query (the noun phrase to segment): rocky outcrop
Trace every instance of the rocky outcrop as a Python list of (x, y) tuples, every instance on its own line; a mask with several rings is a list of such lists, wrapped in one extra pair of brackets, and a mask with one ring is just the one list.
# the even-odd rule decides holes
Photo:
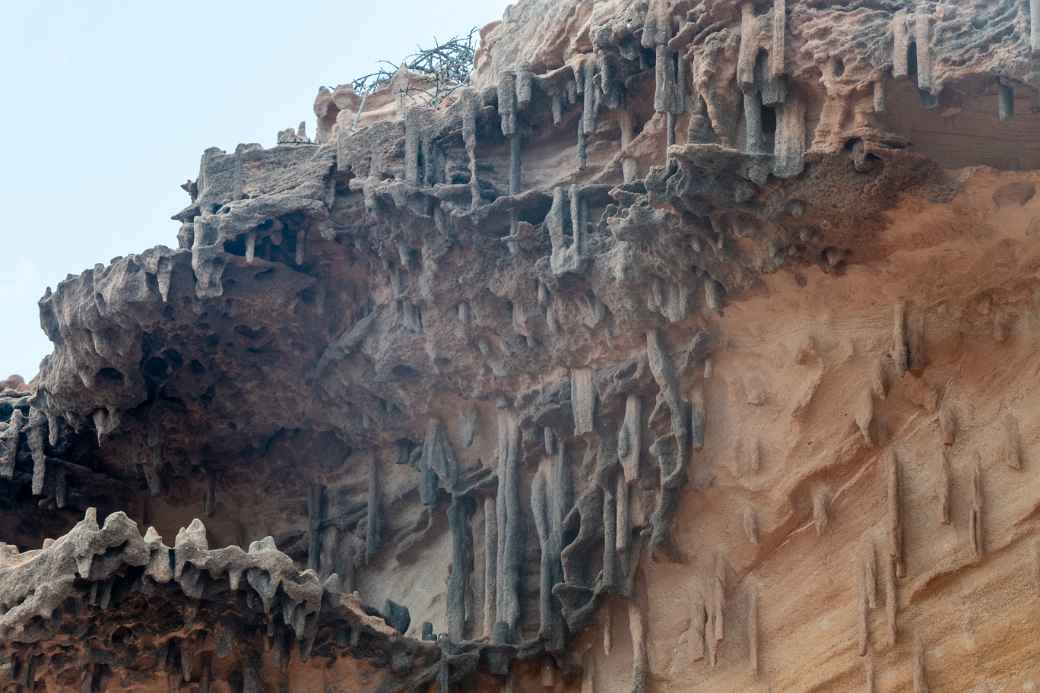
[[(19, 553), (16, 547), (4, 545), (0, 574), (0, 587), (6, 603), (0, 630), (8, 655), (6, 670), (15, 684), (32, 689), (39, 674), (47, 677), (48, 685), (86, 690), (194, 686), (206, 690), (220, 680), (250, 690), (261, 690), (249, 680), (290, 681), (290, 665), (310, 662), (312, 656), (348, 662), (353, 666), (338, 666), (332, 675), (387, 689), (412, 690), (435, 677), (442, 654), (436, 647), (397, 637), (396, 631), (362, 606), (356, 596), (342, 595), (335, 574), (322, 583), (312, 570), (298, 571), (290, 558), (278, 550), (270, 536), (252, 543), (246, 552), (236, 546), (209, 551), (204, 526), (198, 519), (178, 532), (174, 547), (167, 546), (153, 527), (142, 537), (135, 523), (122, 512), (110, 514), (101, 528), (94, 508), (60, 540), (46, 539), (42, 549)], [(388, 680), (391, 667), (401, 678), (397, 681)]]
[(408, 73), (366, 98), (345, 87), (318, 92), (316, 142), (301, 128), (282, 131), (274, 148), (207, 149), (179, 220), (178, 248), (158, 247), (70, 277), (40, 300), (41, 324), (55, 345), (31, 389), (0, 392), (0, 525), (8, 542), (35, 548), (0, 558), (1, 652), (17, 686), (163, 687), (163, 665), (202, 690), (210, 679), (237, 690), (391, 689), (724, 690), (959, 690), (1026, 685), (1037, 675), (1032, 625), (1038, 592), (1035, 402), (1027, 375), (1037, 370), (1036, 193), (1036, 3), (1019, 2), (522, 0), (484, 31), (472, 83), (433, 105), (415, 100)]

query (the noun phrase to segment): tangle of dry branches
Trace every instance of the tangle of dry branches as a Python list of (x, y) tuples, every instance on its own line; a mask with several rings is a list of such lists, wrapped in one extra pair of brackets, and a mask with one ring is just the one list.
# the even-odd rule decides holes
[(384, 60), (379, 62), (378, 70), (351, 80), (355, 93), (366, 95), (389, 83), (399, 70), (405, 69), (430, 78), (423, 86), (409, 86), (405, 92), (411, 95), (423, 95), (434, 105), (459, 88), (468, 84), (476, 53), (475, 37), (478, 31), (475, 26), (466, 34), (454, 37), (442, 43), (434, 37), (434, 45), (430, 48), (417, 47), (417, 52), (404, 58), (399, 65)]

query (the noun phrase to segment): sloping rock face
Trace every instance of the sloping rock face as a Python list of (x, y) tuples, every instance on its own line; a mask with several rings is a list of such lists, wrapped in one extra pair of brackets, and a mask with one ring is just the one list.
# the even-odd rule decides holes
[(317, 142), (284, 130), (277, 146), (205, 151), (174, 248), (158, 247), (70, 277), (40, 300), (41, 324), (55, 346), (34, 383), (0, 392), (0, 530), (10, 545), (0, 555), (0, 650), (11, 690), (216, 690), (897, 691), (1032, 690), (1040, 681), (1040, 429), (1035, 386), (1040, 320), (1037, 172), (1040, 167), (1040, 0), (647, 1), (523, 0), (485, 30), (472, 84), (434, 106), (416, 104), (407, 74), (367, 102), (344, 88), (317, 94)]

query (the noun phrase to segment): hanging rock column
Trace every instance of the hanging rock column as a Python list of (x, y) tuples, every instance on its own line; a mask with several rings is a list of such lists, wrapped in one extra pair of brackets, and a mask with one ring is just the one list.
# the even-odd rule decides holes
[(519, 603), (521, 574), (523, 557), (523, 533), (521, 511), (519, 458), (520, 454), (520, 430), (515, 414), (507, 410), (501, 410), (499, 416), (498, 449), (498, 485), (497, 500), (498, 555), (497, 559), (498, 577), (496, 592), (496, 621), (493, 631), (493, 641), (498, 642), (513, 642), (517, 635), (520, 613)]

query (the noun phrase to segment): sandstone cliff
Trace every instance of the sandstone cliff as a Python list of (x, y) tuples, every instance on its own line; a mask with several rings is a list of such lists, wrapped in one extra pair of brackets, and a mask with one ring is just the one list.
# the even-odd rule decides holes
[(55, 345), (35, 382), (0, 391), (0, 657), (9, 690), (259, 690), (860, 691), (1034, 690), (1040, 683), (1040, 402), (1033, 392), (1040, 367), (1040, 200), (1035, 196), (1040, 155), (1040, 0), (522, 0), (484, 31), (472, 84), (430, 104), (416, 97), (407, 73), (369, 97), (323, 88), (315, 99), (316, 141), (290, 128), (273, 146), (205, 151), (173, 249), (160, 246), (69, 277), (40, 300), (41, 325)]

